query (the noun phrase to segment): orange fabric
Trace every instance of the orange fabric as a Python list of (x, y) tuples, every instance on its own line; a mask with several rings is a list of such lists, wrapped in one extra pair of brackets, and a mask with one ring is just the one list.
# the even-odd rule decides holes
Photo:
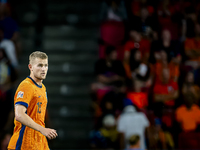
[(198, 106), (194, 104), (189, 111), (188, 109), (187, 109), (185, 105), (183, 105), (178, 108), (177, 107), (176, 114), (176, 120), (181, 123), (182, 127), (182, 128), (184, 131), (188, 131), (195, 130), (197, 126), (200, 122), (200, 110), (199, 106)]
[(155, 78), (156, 81), (154, 82), (162, 81), (162, 71), (164, 68), (168, 68), (170, 71), (170, 79), (174, 80), (174, 79), (179, 77), (180, 73), (179, 69), (179, 65), (175, 65), (175, 64), (171, 62), (167, 65), (162, 64), (164, 63), (158, 62), (157, 63), (151, 66), (152, 71), (150, 71), (154, 74)]
[(143, 60), (146, 59), (144, 60), (148, 59), (150, 50), (150, 43), (147, 39), (143, 39), (138, 43), (131, 40), (127, 41), (124, 47), (124, 52), (127, 51), (131, 51), (131, 49), (138, 48), (140, 51), (142, 55), (142, 58)]
[[(46, 89), (43, 83), (41, 88), (36, 85), (30, 78), (26, 78), (25, 80), (20, 83), (15, 94), (14, 100), (14, 104), (18, 104), (26, 106), (24, 104), (28, 105), (27, 110), (27, 115), (33, 119), (33, 121), (42, 126), (45, 127), (45, 123), (44, 122), (46, 110), (47, 102), (47, 100)], [(23, 125), (19, 122), (15, 120), (14, 121), (15, 126), (14, 128), (14, 132), (9, 143), (8, 148), (11, 149), (15, 149), (19, 144), (20, 143), (21, 150), (49, 150), (49, 149), (46, 137), (39, 132), (35, 130)]]
[[(153, 90), (154, 94), (158, 94), (165, 95), (171, 94), (170, 93), (178, 90), (178, 84), (175, 82), (171, 81), (167, 84), (162, 84), (161, 82), (157, 82), (155, 85)], [(169, 100), (164, 103), (169, 106), (174, 106), (175, 103), (174, 100)]]
[(139, 44), (139, 49), (141, 52), (143, 54), (150, 51), (150, 42), (148, 40), (144, 39), (142, 39), (139, 43), (135, 42), (131, 40), (127, 41), (124, 47), (124, 51), (132, 51), (130, 50), (138, 47), (138, 43)]
[(131, 100), (133, 104), (137, 106), (139, 108), (143, 108), (147, 106), (148, 106), (148, 100), (147, 93), (141, 92), (132, 92), (127, 94), (127, 98)]
[[(199, 52), (200, 50), (200, 39), (192, 38), (187, 38), (185, 41), (184, 45), (185, 51), (188, 51), (193, 50)], [(198, 58), (192, 58), (189, 60), (196, 61), (200, 61), (200, 57), (196, 57)]]
[(165, 135), (163, 131), (160, 131), (158, 132), (159, 138), (160, 139), (162, 143), (166, 143), (166, 140)]

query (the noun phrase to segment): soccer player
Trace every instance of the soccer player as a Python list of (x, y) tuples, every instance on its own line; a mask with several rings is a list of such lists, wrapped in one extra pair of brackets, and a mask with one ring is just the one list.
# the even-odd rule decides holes
[(46, 89), (42, 82), (46, 77), (48, 69), (48, 57), (45, 53), (38, 51), (34, 51), (29, 57), (29, 63), (28, 67), (30, 70), (30, 75), (26, 79), (22, 81), (18, 87), (14, 98), (15, 112), (15, 117), (14, 124), (15, 122), (14, 132), (11, 138), (8, 146), (8, 150), (49, 150), (48, 143), (46, 137), (49, 139), (54, 139), (58, 136), (56, 130), (48, 128), (45, 128), (45, 124), (44, 121), (47, 103), (47, 96)]

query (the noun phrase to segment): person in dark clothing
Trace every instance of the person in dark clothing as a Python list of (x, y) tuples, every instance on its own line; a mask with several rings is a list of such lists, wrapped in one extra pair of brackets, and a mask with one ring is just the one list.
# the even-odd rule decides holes
[(106, 87), (104, 86), (116, 87), (114, 86), (118, 83), (116, 82), (123, 82), (125, 81), (125, 77), (126, 75), (125, 70), (121, 61), (117, 60), (117, 53), (115, 49), (115, 47), (109, 46), (108, 46), (105, 52), (106, 56), (105, 59), (100, 59), (96, 62), (95, 67), (95, 75), (97, 79), (97, 83), (93, 84), (92, 89), (95, 90), (99, 88)]

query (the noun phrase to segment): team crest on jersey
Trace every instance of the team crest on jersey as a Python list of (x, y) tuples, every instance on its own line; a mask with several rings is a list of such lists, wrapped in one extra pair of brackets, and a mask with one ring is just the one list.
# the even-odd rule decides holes
[(20, 91), (19, 91), (17, 95), (17, 98), (23, 98), (24, 92)]

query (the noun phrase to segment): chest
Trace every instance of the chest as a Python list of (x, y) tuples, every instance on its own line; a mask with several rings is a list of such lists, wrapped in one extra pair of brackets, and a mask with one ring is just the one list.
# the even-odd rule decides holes
[(39, 114), (40, 114), (46, 111), (47, 101), (47, 96), (46, 91), (42, 89), (41, 90), (37, 90), (37, 88), (34, 92), (31, 102), (29, 105), (30, 109)]

